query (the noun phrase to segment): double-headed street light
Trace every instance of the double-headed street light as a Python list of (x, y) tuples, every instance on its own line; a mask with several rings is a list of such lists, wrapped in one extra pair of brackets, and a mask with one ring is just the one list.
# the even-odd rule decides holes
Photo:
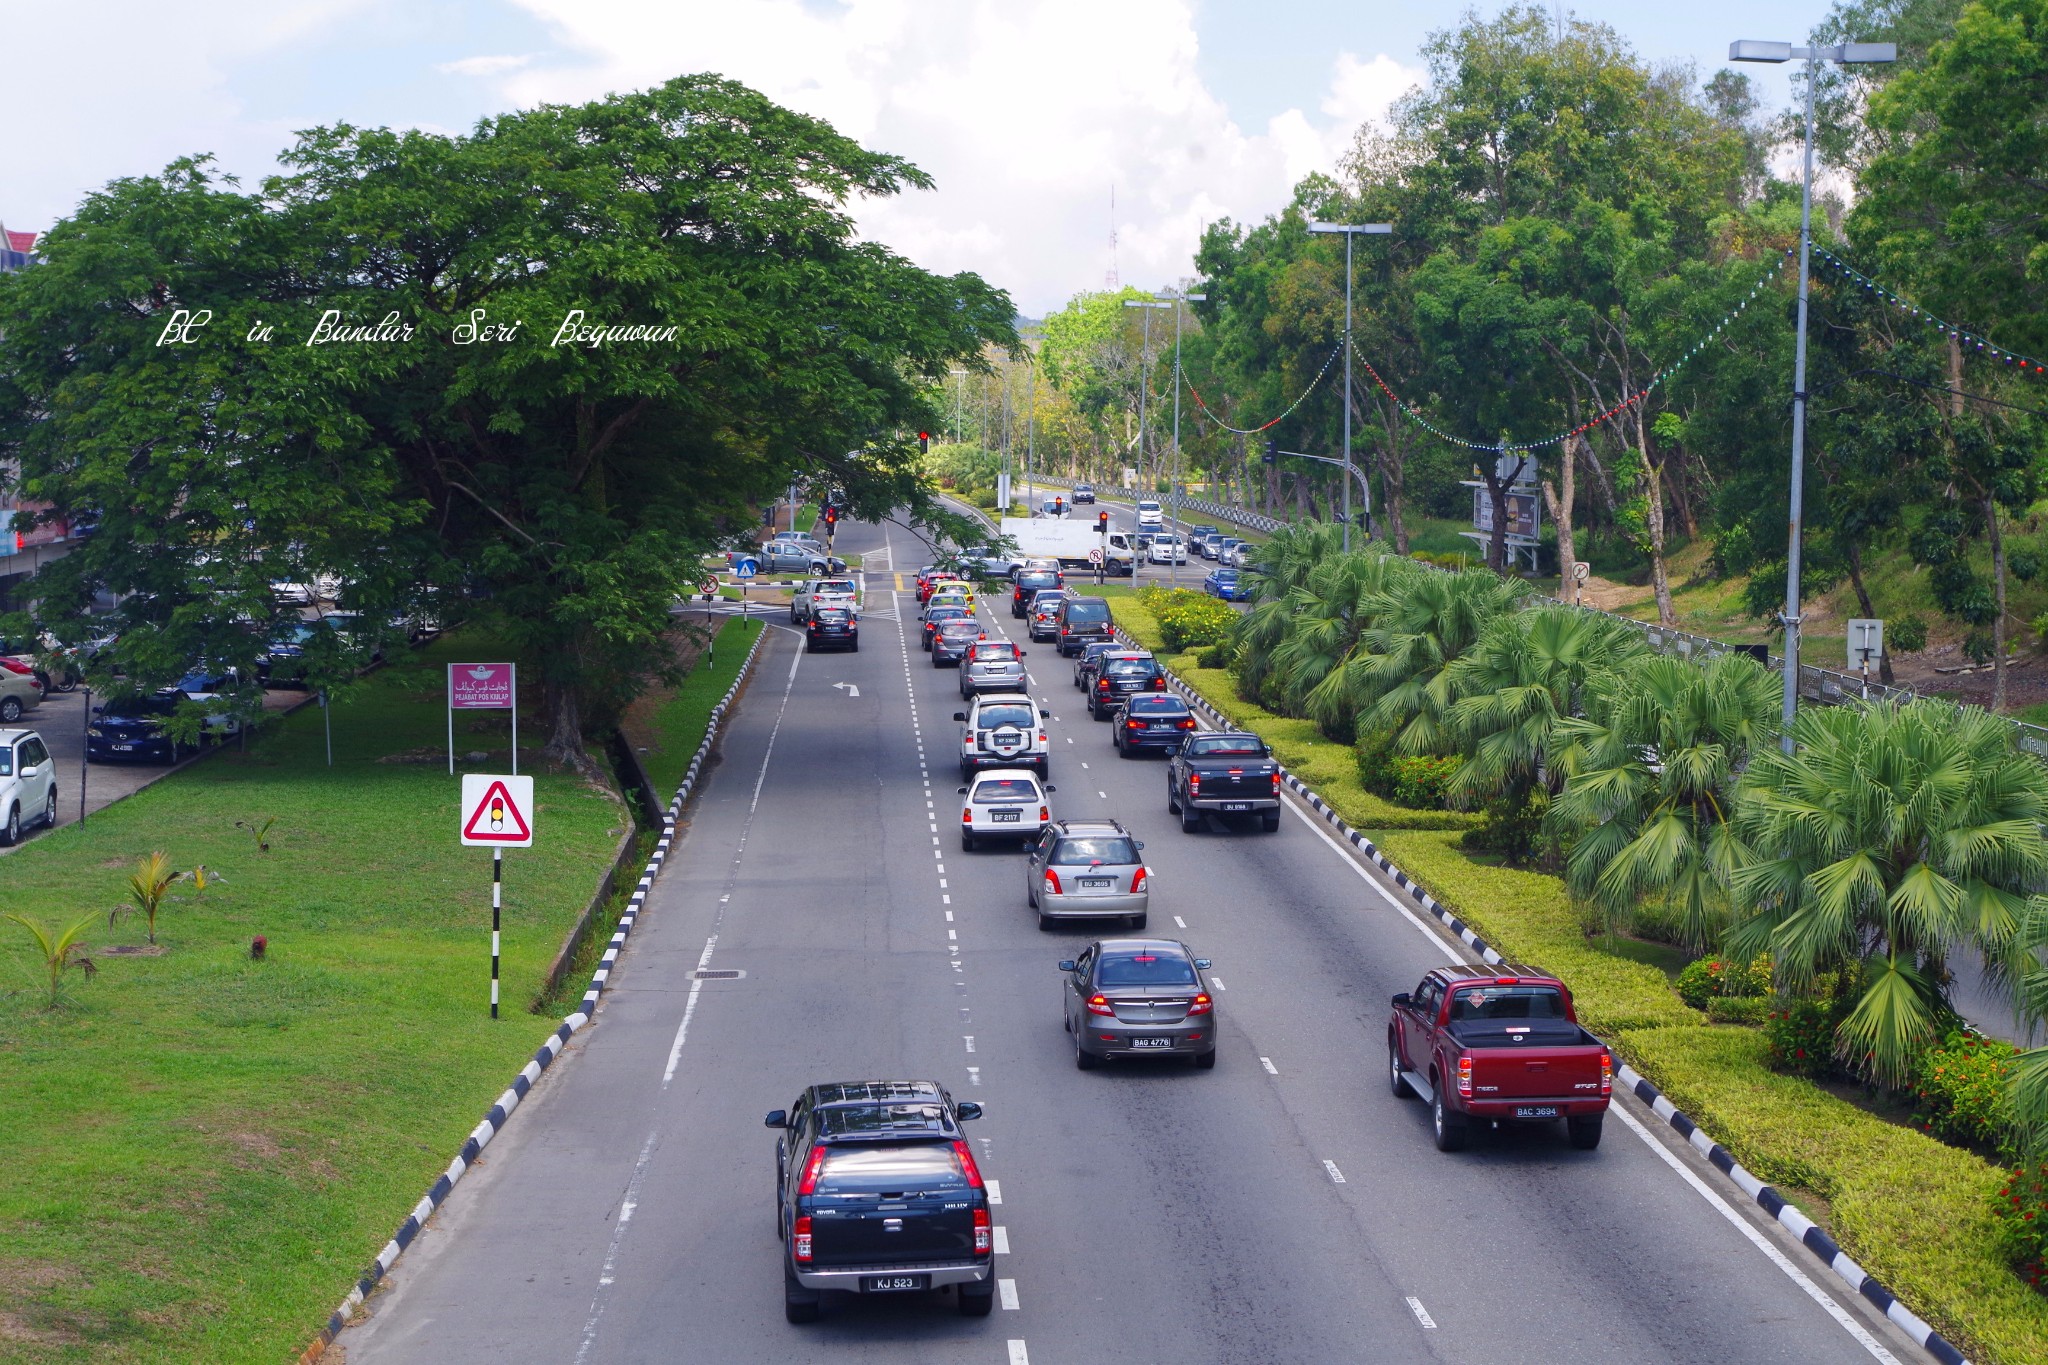
[(1146, 424), (1147, 390), (1149, 386), (1149, 338), (1151, 311), (1171, 307), (1169, 303), (1152, 300), (1125, 300), (1123, 307), (1144, 310), (1144, 339), (1141, 345), (1141, 385), (1138, 442), (1138, 451), (1140, 478), (1144, 477), (1146, 465)]
[[(1180, 304), (1207, 300), (1206, 294), (1184, 292), (1177, 295), (1171, 292), (1154, 296), (1175, 308), (1173, 449), (1172, 496), (1172, 535), (1178, 540), (1181, 535), (1183, 505), (1182, 492), (1182, 473), (1179, 441), (1181, 374), (1180, 362), (1183, 310)], [(1177, 587), (1179, 559), (1171, 549), (1168, 555), (1170, 582)]]
[(1343, 411), (1343, 461), (1347, 475), (1343, 480), (1343, 548), (1348, 554), (1351, 534), (1351, 482), (1352, 458), (1351, 425), (1352, 386), (1351, 369), (1352, 339), (1352, 265), (1353, 241), (1360, 234), (1383, 235), (1393, 232), (1392, 224), (1380, 223), (1349, 225), (1313, 221), (1308, 229), (1314, 234), (1344, 234), (1346, 243), (1344, 348), (1345, 352), (1345, 389)]
[(1731, 61), (1779, 64), (1795, 59), (1807, 62), (1804, 96), (1804, 128), (1802, 206), (1793, 397), (1786, 603), (1780, 620), (1785, 632), (1782, 709), (1781, 749), (1788, 754), (1794, 750), (1792, 732), (1798, 694), (1801, 547), (1803, 510), (1803, 451), (1807, 396), (1805, 384), (1812, 205), (1815, 63), (1830, 61), (1845, 64), (1886, 63), (1897, 60), (1895, 43), (1847, 43), (1828, 46), (1798, 46), (1784, 42), (1738, 40), (1730, 44)]
[(967, 371), (963, 369), (953, 369), (949, 373), (961, 380), (957, 389), (954, 431), (954, 443), (958, 444), (962, 440), (964, 416), (964, 388)]

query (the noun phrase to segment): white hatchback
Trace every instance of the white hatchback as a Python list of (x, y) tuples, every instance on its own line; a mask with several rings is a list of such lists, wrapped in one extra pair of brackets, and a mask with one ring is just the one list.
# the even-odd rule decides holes
[(963, 798), (960, 828), (962, 850), (973, 851), (980, 841), (993, 838), (1014, 838), (1035, 843), (1051, 821), (1046, 797), (1057, 789), (1042, 782), (1032, 770), (1020, 768), (982, 770), (971, 783), (957, 789)]
[(55, 826), (58, 795), (55, 764), (39, 734), (31, 729), (0, 730), (0, 845), (11, 846), (19, 842), (24, 826), (36, 824)]

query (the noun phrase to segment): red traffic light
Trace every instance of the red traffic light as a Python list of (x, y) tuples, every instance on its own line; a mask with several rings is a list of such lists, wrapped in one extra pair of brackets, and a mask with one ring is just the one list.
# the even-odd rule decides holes
[(1098, 526), (1106, 530), (1110, 519), (1109, 514), (1105, 511), (1097, 514)]
[(836, 507), (827, 507), (824, 512), (824, 520), (828, 526), (836, 524), (839, 515)]
[(918, 438), (921, 454), (928, 454), (930, 434), (921, 430), (918, 434)]

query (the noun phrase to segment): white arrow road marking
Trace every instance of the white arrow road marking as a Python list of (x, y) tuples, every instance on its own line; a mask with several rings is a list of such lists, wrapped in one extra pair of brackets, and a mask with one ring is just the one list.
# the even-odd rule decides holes
[(836, 689), (845, 689), (849, 698), (858, 698), (860, 694), (857, 686), (846, 682), (841, 682), (833, 684)]

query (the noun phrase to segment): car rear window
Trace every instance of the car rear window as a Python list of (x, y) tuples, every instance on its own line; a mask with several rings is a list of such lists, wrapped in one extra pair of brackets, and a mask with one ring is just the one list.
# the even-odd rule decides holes
[(1107, 621), (1109, 617), (1109, 609), (1107, 603), (1101, 599), (1076, 599), (1068, 603), (1066, 609), (1067, 619), (1071, 622), (1093, 623)]
[(1097, 969), (1096, 982), (1101, 987), (1159, 986), (1194, 986), (1198, 981), (1192, 963), (1184, 957), (1169, 953), (1130, 952), (1104, 954)]
[(1256, 739), (1226, 737), (1197, 738), (1191, 742), (1189, 752), (1200, 756), (1265, 757), (1264, 744)]
[(1021, 587), (1027, 590), (1041, 590), (1059, 587), (1058, 575), (1048, 572), (1033, 572), (1020, 574), (1018, 582)]
[(918, 1191), (931, 1192), (966, 1190), (969, 1184), (951, 1143), (927, 1142), (910, 1143), (864, 1143), (830, 1146), (818, 1176), (817, 1193), (824, 1196), (872, 1196), (886, 1193)]
[(1030, 707), (1022, 704), (983, 705), (978, 714), (978, 721), (981, 728), (992, 728), (1008, 725), (1030, 728), (1036, 719)]
[(927, 608), (926, 619), (933, 622), (942, 622), (964, 618), (969, 614), (964, 606), (941, 605), (933, 608)]
[(1450, 1017), (1452, 1022), (1511, 1019), (1535, 1019), (1560, 1020), (1566, 1017), (1564, 1003), (1557, 987), (1536, 985), (1470, 987), (1459, 990), (1453, 997)]
[(1120, 865), (1135, 864), (1138, 860), (1134, 842), (1126, 836), (1067, 836), (1059, 841), (1050, 860), (1055, 866), (1087, 866), (1093, 863)]
[(850, 594), (856, 592), (856, 585), (851, 579), (845, 580), (822, 580), (818, 582), (814, 591), (820, 593), (845, 593)]
[(1127, 704), (1127, 711), (1133, 715), (1183, 715), (1188, 713), (1187, 706), (1176, 698), (1169, 696), (1141, 696), (1133, 697)]
[(842, 624), (851, 620), (851, 613), (844, 608), (829, 607), (820, 609), (814, 613), (816, 619), (822, 623)]
[(975, 651), (975, 662), (1013, 662), (1017, 658), (1015, 646), (1005, 643), (982, 642)]
[(963, 637), (979, 633), (980, 627), (975, 619), (963, 617), (942, 622), (939, 628), (940, 632), (948, 637)]
[(1035, 784), (1027, 779), (990, 779), (982, 782), (976, 786), (972, 794), (972, 801), (976, 804), (987, 804), (1037, 801), (1040, 795)]

